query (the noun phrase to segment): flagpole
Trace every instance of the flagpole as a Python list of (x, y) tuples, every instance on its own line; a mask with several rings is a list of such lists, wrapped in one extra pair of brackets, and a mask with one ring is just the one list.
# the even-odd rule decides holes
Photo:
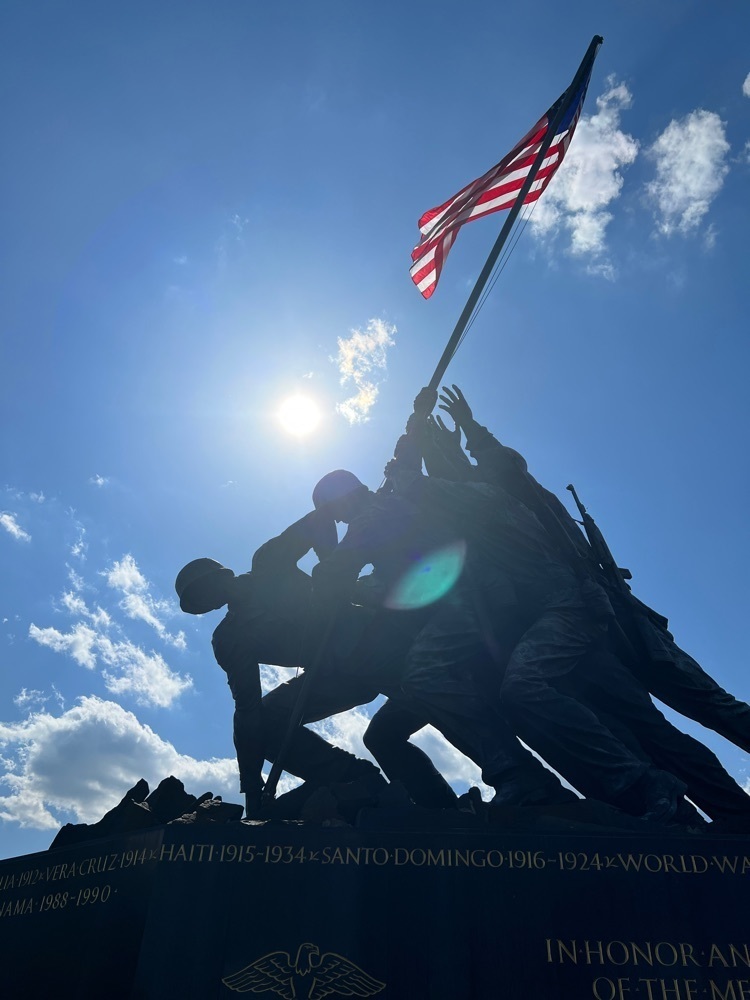
[[(562, 96), (554, 116), (534, 161), (462, 312), (429, 384), (430, 388), (437, 389), (455, 352), (473, 311), (507, 239), (539, 170), (565, 113), (583, 78), (588, 72), (604, 39), (600, 36), (594, 36), (572, 82)], [(310, 687), (320, 662), (332, 627), (330, 622), (326, 635), (306, 672), (279, 750), (276, 755), (262, 794), (262, 804), (267, 807), (273, 801), (287, 751), (296, 730), (301, 724)]]
[(433, 389), (438, 390), (449, 363), (456, 351), (473, 311), (525, 201), (564, 115), (569, 107), (570, 99), (574, 95), (591, 66), (603, 41), (603, 37), (596, 35), (592, 40), (572, 82), (563, 96), (534, 161), (470, 295), (428, 385)]

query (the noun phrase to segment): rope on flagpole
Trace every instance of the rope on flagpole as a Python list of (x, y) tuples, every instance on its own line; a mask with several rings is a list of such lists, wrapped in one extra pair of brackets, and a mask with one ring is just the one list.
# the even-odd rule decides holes
[(520, 215), (517, 224), (511, 234), (510, 245), (503, 253), (496, 264), (488, 283), (470, 318), (450, 359), (454, 357), (482, 309), (493, 289), (498, 279), (504, 270), (526, 227), (538, 203), (538, 199), (531, 205), (530, 209), (526, 215)]

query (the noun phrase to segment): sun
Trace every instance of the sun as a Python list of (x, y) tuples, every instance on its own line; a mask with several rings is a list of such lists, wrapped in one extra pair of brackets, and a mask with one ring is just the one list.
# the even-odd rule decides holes
[(316, 402), (308, 396), (297, 394), (286, 399), (281, 405), (278, 411), (278, 418), (283, 428), (289, 433), (298, 437), (303, 437), (312, 433), (317, 427), (321, 419), (321, 411)]

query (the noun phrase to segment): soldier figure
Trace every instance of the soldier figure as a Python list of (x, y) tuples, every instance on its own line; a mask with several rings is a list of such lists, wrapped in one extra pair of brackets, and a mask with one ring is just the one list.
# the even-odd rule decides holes
[[(651, 702), (646, 689), (680, 712), (715, 729), (745, 749), (750, 744), (750, 707), (729, 695), (675, 644), (666, 627), (666, 620), (635, 600), (646, 628), (652, 630), (646, 656), (635, 657), (633, 648), (623, 644), (623, 635), (614, 641), (626, 659), (629, 670), (608, 650), (599, 649), (585, 659), (577, 676), (568, 682), (597, 714), (604, 715), (631, 747), (640, 746), (658, 766), (670, 771), (687, 782), (689, 795), (706, 813), (729, 828), (738, 823), (746, 829), (750, 818), (750, 799), (703, 744), (672, 726)], [(489, 431), (477, 423), (460, 389), (454, 385), (452, 389), (443, 388), (442, 407), (467, 434), (467, 446), (478, 464), (469, 474), (504, 487), (540, 517), (561, 554), (572, 564), (590, 574), (593, 570), (591, 549), (577, 525), (558, 498), (536, 483), (519, 453), (499, 443)], [(621, 607), (621, 597), (610, 594), (616, 613)], [(443, 444), (450, 443), (452, 435), (442, 435)]]
[[(750, 705), (739, 700), (725, 690), (691, 657), (677, 645), (667, 627), (667, 619), (633, 598), (634, 605), (640, 609), (642, 625), (651, 632), (648, 658), (629, 665), (652, 694), (669, 707), (719, 734), (750, 754)], [(444, 387), (441, 408), (449, 412), (466, 436), (467, 449), (478, 462), (477, 469), (482, 478), (502, 486), (525, 503), (549, 524), (551, 512), (584, 558), (591, 556), (587, 542), (568, 511), (555, 495), (542, 487), (529, 473), (524, 459), (515, 451), (503, 445), (485, 428), (476, 421), (460, 389), (454, 385), (451, 390)], [(615, 598), (615, 611), (619, 610)]]
[[(557, 498), (530, 476), (525, 461), (476, 422), (461, 391), (455, 385), (440, 397), (457, 426), (453, 432), (430, 414), (438, 394), (423, 389), (386, 474), (393, 491), (370, 492), (352, 473), (340, 469), (324, 477), (313, 490), (314, 510), (255, 551), (250, 572), (238, 576), (212, 559), (196, 559), (181, 570), (175, 584), (182, 609), (198, 615), (228, 605), (228, 613), (213, 633), (212, 646), (235, 700), (234, 739), (247, 815), (259, 815), (263, 762), (277, 756), (304, 679), (300, 675), (261, 698), (259, 663), (316, 669), (301, 722), (314, 722), (370, 701), (381, 692), (390, 698), (372, 720), (363, 740), (389, 778), (402, 780), (415, 802), (432, 807), (456, 807), (456, 794), (409, 736), (430, 722), (482, 769), (484, 781), (496, 789), (496, 804), (556, 804), (573, 796), (515, 737), (520, 736), (583, 793), (660, 823), (696, 816), (682, 796), (686, 792), (713, 819), (747, 828), (750, 800), (707, 748), (672, 726), (654, 706), (643, 684), (666, 703), (750, 750), (750, 706), (735, 700), (675, 645), (665, 620), (635, 599), (624, 609), (625, 595), (612, 592), (577, 524)], [(282, 765), (314, 786), (362, 779), (374, 791), (386, 785), (377, 767), (329, 744), (303, 725), (294, 732)], [(626, 612), (640, 615), (649, 656), (639, 656), (616, 620)], [(429, 578), (434, 592), (404, 608), (405, 581)], [(296, 564), (312, 547), (320, 560), (309, 577)], [(337, 544), (335, 520), (348, 524), (346, 536)], [(459, 446), (462, 428), (476, 466)], [(360, 571), (371, 562), (375, 573), (360, 579)]]
[[(310, 577), (297, 567), (297, 561), (313, 548), (322, 556), (336, 544), (334, 522), (313, 511), (256, 550), (250, 572), (238, 575), (211, 559), (195, 559), (179, 572), (175, 585), (182, 610), (199, 615), (228, 605), (228, 611), (211, 638), (215, 656), (225, 673), (235, 702), (234, 739), (240, 775), (240, 790), (245, 795), (247, 816), (258, 816), (263, 785), (261, 770), (264, 759), (273, 760), (299, 684), (293, 680), (261, 698), (259, 662), (298, 668), (305, 663), (305, 638), (310, 629)], [(375, 766), (331, 745), (303, 726), (296, 733), (285, 764), (287, 770), (315, 784), (352, 781), (361, 778), (384, 784)], [(323, 678), (305, 721), (314, 721), (372, 700), (379, 693), (376, 685), (357, 675), (337, 677), (335, 685)], [(348, 662), (348, 655), (370, 622), (368, 615), (349, 617), (331, 654)]]
[[(402, 689), (454, 745), (482, 767), (485, 782), (495, 787), (497, 801), (510, 804), (557, 802), (570, 798), (557, 779), (520, 745), (473, 680), (478, 659), (487, 655), (486, 634), (463, 584), (458, 580), (445, 598), (435, 604), (408, 654)], [(315, 488), (314, 502), (350, 527), (337, 548), (312, 570), (314, 601), (332, 609), (350, 600), (357, 575), (363, 566), (371, 562), (387, 586), (394, 586), (414, 565), (414, 560), (446, 547), (467, 529), (461, 524), (458, 531), (443, 518), (429, 516), (424, 509), (401, 494), (373, 494), (350, 472), (339, 470), (323, 478)], [(684, 786), (665, 774), (662, 784), (670, 789), (670, 805), (656, 804), (658, 796), (646, 791), (633, 807), (638, 813), (674, 811)], [(652, 770), (617, 742), (620, 757), (615, 770), (623, 788)], [(469, 514), (486, 510), (486, 488), (479, 490)], [(460, 490), (458, 501), (454, 490), (452, 500), (466, 512), (466, 497), (455, 484), (443, 484)], [(501, 591), (504, 583), (501, 573), (495, 581)]]
[[(667, 820), (681, 808), (685, 785), (668, 773), (654, 768), (631, 752), (586, 705), (566, 692), (563, 679), (575, 669), (605, 636), (612, 609), (596, 580), (579, 580), (566, 562), (558, 556), (539, 520), (521, 503), (503, 489), (476, 482), (460, 484), (433, 479), (421, 475), (421, 442), (429, 425), (418, 411), (423, 390), (415, 403), (415, 413), (396, 450), (396, 459), (385, 471), (399, 492), (417, 503), (424, 518), (438, 513), (458, 531), (463, 531), (472, 550), (501, 568), (512, 581), (519, 599), (515, 617), (522, 626), (507, 657), (500, 661), (501, 701), (515, 731), (580, 790), (637, 814)], [(424, 690), (431, 671), (412, 667), (406, 671), (403, 688), (414, 697)], [(498, 621), (497, 613), (491, 613), (492, 624)]]

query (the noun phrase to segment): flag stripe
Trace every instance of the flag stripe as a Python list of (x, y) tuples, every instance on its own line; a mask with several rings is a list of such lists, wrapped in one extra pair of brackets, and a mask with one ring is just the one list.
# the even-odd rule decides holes
[[(559, 99), (502, 160), (479, 178), (467, 185), (441, 205), (427, 211), (418, 220), (422, 239), (412, 252), (411, 277), (425, 299), (433, 294), (445, 260), (461, 226), (466, 223), (513, 206), (530, 172), (559, 105)], [(524, 204), (536, 202), (563, 161), (581, 114), (591, 73), (589, 66), (589, 72), (572, 98), (532, 185), (524, 200)]]

